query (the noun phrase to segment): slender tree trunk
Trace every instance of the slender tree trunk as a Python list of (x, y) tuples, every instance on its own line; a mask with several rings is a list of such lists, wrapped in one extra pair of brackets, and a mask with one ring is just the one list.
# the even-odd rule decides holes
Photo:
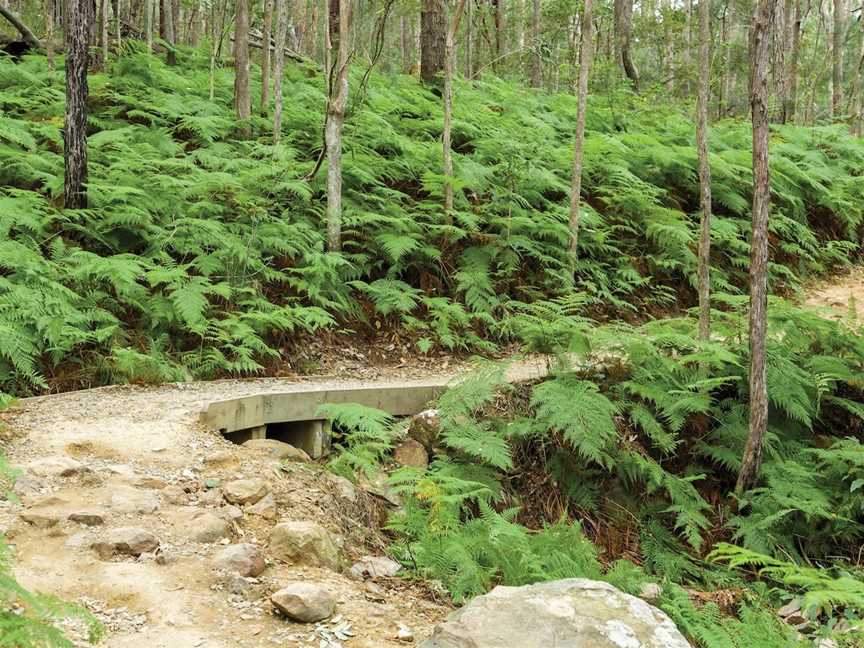
[(53, 71), (55, 69), (54, 52), (54, 12), (55, 14), (54, 0), (45, 0), (46, 24), (46, 52), (48, 69)]
[(272, 0), (264, 0), (263, 12), (262, 47), (261, 69), (262, 79), (261, 108), (261, 114), (266, 115), (270, 100), (270, 78), (271, 62), (270, 51), (272, 23)]
[(753, 190), (750, 281), (749, 340), (750, 350), (750, 374), (749, 381), (750, 399), (749, 432), (735, 491), (741, 493), (756, 482), (761, 468), (764, 437), (767, 428), (768, 402), (766, 375), (768, 228), (770, 201), (769, 164), (768, 74), (771, 30), (777, 0), (757, 0), (750, 26), (750, 96), (751, 102)]
[(87, 193), (86, 185), (88, 177), (87, 151), (86, 143), (88, 84), (87, 78), (89, 25), (92, 19), (90, 0), (71, 0), (66, 3), (64, 15), (64, 37), (66, 85), (66, 101), (64, 135), (64, 162), (65, 168), (64, 191), (64, 206), (69, 209), (81, 209), (87, 207)]
[(474, 8), (475, 0), (468, 0), (466, 7), (466, 29), (464, 45), (465, 55), (465, 75), (466, 79), (472, 79), (472, 67), (474, 54), (474, 39), (473, 35), (474, 25)]
[(153, 45), (153, 0), (145, 0), (144, 9), (144, 19), (145, 23), (144, 27), (146, 43), (146, 50), (148, 54), (152, 53)]
[(617, 59), (627, 77), (632, 82), (634, 89), (638, 89), (639, 83), (639, 75), (631, 56), (631, 45), (633, 0), (614, 0), (614, 30), (615, 34)]
[(833, 0), (834, 13), (833, 20), (832, 71), (832, 77), (833, 89), (831, 99), (831, 112), (832, 118), (839, 118), (841, 114), (841, 106), (843, 98), (843, 62), (845, 26), (845, 5), (844, 0)]
[(446, 30), (446, 8), (444, 0), (422, 0), (421, 23), (421, 79), (427, 83), (433, 83), (444, 68)]
[(100, 13), (100, 36), (101, 54), (100, 67), (107, 72), (108, 67), (109, 53), (108, 26), (109, 4), (109, 0), (101, 0)]
[(309, 57), (315, 59), (317, 54), (317, 49), (319, 25), (319, 13), (318, 0), (311, 0), (310, 33), (308, 39)]
[(802, 13), (801, 0), (795, 0), (792, 39), (787, 86), (788, 90), (788, 100), (785, 115), (787, 121), (794, 122), (796, 118), (798, 99), (798, 71), (800, 52)]
[(692, 50), (692, 14), (693, 0), (685, 0), (684, 6), (685, 12), (684, 43), (684, 66), (685, 70), (684, 77), (684, 92), (689, 94), (691, 86)]
[(23, 41), (32, 47), (37, 48), (41, 48), (41, 43), (31, 30), (15, 12), (6, 5), (0, 4), (0, 16), (2, 16), (14, 26), (21, 36)]
[(515, 28), (517, 48), (520, 51), (524, 50), (526, 44), (525, 29), (525, 0), (516, 0), (515, 17)]
[(168, 43), (168, 47), (166, 57), (166, 63), (170, 66), (176, 65), (176, 53), (174, 48), (176, 44), (172, 4), (172, 0), (162, 0), (161, 13), (165, 29), (164, 40)]
[(412, 62), (410, 28), (408, 16), (400, 16), (400, 41), (401, 63), (401, 71), (406, 74), (410, 73)]
[(504, 12), (504, 0), (491, 0), (494, 5), (495, 50), (495, 55), (493, 65), (496, 71), (500, 74), (500, 68), (506, 47), (504, 29), (505, 29)]
[(283, 106), (282, 87), (282, 81), (284, 73), (284, 50), (287, 33), (289, 12), (285, 0), (275, 0), (276, 24), (276, 38), (274, 92), (274, 115), (273, 138), (274, 147), (278, 145), (281, 139)]
[(121, 48), (122, 42), (121, 30), (122, 20), (121, 16), (122, 14), (121, 0), (116, 0), (116, 4), (113, 5), (114, 10), (115, 26), (116, 50), (119, 54)]
[(864, 29), (862, 29), (860, 47), (860, 51), (858, 61), (854, 71), (855, 80), (852, 92), (854, 104), (852, 112), (852, 123), (851, 132), (853, 136), (861, 137), (864, 126)]
[(341, 0), (329, 0), (328, 41), (328, 69), (330, 94), (327, 109), (327, 119), (325, 131), (326, 150), (328, 163), (327, 180), (327, 234), (328, 250), (332, 252), (341, 251), (342, 197), (342, 168), (341, 163), (344, 114), (348, 93), (348, 45), (351, 5), (350, 0), (343, 5)]
[(455, 61), (455, 37), (465, 5), (465, 0), (459, 0), (445, 38), (444, 97), (443, 137), (442, 135), (443, 151), (444, 191), (444, 205), (446, 217), (450, 219), (454, 204), (454, 193), (452, 181), (453, 171), (451, 144), (452, 114), (452, 91)]
[(711, 176), (708, 145), (708, 107), (710, 87), (710, 56), (709, 52), (710, 36), (709, 14), (710, 10), (709, 0), (699, 0), (699, 82), (697, 102), (697, 144), (699, 161), (700, 201), (701, 210), (698, 267), (699, 320), (698, 335), (700, 340), (706, 341), (710, 340), (710, 248), (711, 244), (710, 227), (712, 207), (711, 184)]
[(580, 208), (582, 177), (584, 139), (589, 75), (591, 65), (593, 44), (593, 0), (584, 0), (584, 4), (581, 23), (580, 64), (578, 83), (578, 98), (576, 131), (574, 145), (574, 155), (572, 169), (569, 224), (570, 230), (569, 250), (574, 268), (577, 256), (580, 219)]
[(251, 135), (249, 121), (251, 114), (251, 104), (249, 84), (249, 9), (248, 0), (236, 0), (234, 53), (235, 65), (234, 100), (236, 118), (241, 123), (238, 129), (238, 134), (241, 138), (248, 139)]
[(532, 9), (532, 47), (531, 86), (535, 88), (541, 87), (542, 81), (541, 54), (540, 29), (541, 17), (541, 7), (540, 0), (533, 0)]

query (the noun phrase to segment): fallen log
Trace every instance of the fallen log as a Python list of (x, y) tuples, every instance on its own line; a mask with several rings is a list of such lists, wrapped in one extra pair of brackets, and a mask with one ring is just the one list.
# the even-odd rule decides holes
[(7, 7), (0, 3), (0, 16), (2, 16), (15, 27), (20, 34), (24, 42), (34, 48), (43, 48), (41, 41), (35, 35), (31, 29), (25, 24), (17, 14)]

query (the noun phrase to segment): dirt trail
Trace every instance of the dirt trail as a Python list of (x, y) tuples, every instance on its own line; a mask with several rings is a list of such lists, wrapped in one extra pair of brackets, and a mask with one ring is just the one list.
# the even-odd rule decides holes
[[(16, 486), (21, 503), (0, 501), (0, 528), (14, 548), (16, 577), (27, 587), (85, 604), (105, 623), (108, 635), (102, 644), (108, 648), (251, 648), (272, 646), (330, 648), (393, 648), (407, 644), (397, 636), (403, 625), (419, 640), (452, 609), (424, 585), (394, 578), (363, 582), (328, 569), (274, 561), (267, 548), (271, 530), (278, 521), (314, 520), (342, 540), (346, 566), (364, 554), (384, 555), (382, 544), (374, 529), (383, 505), (378, 497), (328, 474), (318, 463), (280, 462), (201, 429), (197, 419), (202, 406), (213, 400), (267, 392), (362, 384), (369, 387), (382, 380), (380, 369), (365, 373), (350, 372), (350, 380), (329, 377), (303, 380), (269, 379), (176, 384), (153, 387), (119, 386), (23, 400), (19, 407), (0, 415), (6, 427), (0, 446), (10, 462), (24, 471)], [(336, 623), (295, 624), (274, 613), (268, 595), (293, 580), (325, 584), (338, 599)], [(831, 309), (839, 319), (864, 304), (864, 270), (859, 269), (809, 291), (806, 304)], [(162, 545), (156, 555), (102, 557), (90, 547), (121, 527), (140, 527), (157, 535)], [(253, 543), (263, 548), (268, 568), (257, 578), (232, 577), (214, 568), (214, 556), (228, 543)], [(275, 500), (275, 510), (258, 514), (226, 504), (221, 491), (227, 482), (243, 478), (265, 478)], [(460, 374), (467, 365), (449, 360), (439, 373), (404, 365), (388, 371), (388, 382), (429, 381)], [(520, 377), (536, 375), (544, 368), (535, 358), (513, 370)], [(92, 527), (68, 519), (74, 513), (94, 514), (101, 522)], [(202, 530), (215, 527), (216, 542), (199, 542)], [(351, 637), (335, 638), (333, 629), (350, 624)]]
[(807, 291), (807, 295), (804, 303), (809, 306), (827, 309), (833, 319), (847, 319), (859, 322), (864, 314), (864, 267), (859, 266), (851, 269), (846, 273), (816, 284)]

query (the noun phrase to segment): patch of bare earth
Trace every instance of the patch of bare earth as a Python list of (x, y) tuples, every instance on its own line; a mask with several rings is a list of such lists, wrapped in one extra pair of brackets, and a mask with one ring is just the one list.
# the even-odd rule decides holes
[(844, 274), (836, 276), (814, 285), (807, 292), (805, 301), (806, 305), (826, 310), (830, 318), (840, 320), (847, 320), (860, 323), (864, 313), (864, 267), (856, 266)]
[[(316, 462), (280, 462), (202, 429), (196, 424), (201, 407), (210, 400), (288, 387), (288, 380), (267, 379), (143, 387), (114, 387), (27, 400), (2, 416), (5, 427), (0, 447), (11, 463), (24, 471), (15, 486), (21, 502), (0, 501), (0, 528), (14, 549), (16, 577), (26, 587), (83, 604), (104, 622), (108, 636), (101, 644), (109, 648), (228, 648), (278, 646), (385, 648), (406, 645), (406, 628), (419, 640), (452, 609), (425, 586), (391, 576), (362, 581), (351, 577), (348, 569), (360, 556), (385, 554), (379, 527), (386, 502), (333, 476)], [(312, 521), (324, 527), (341, 547), (343, 567), (336, 569), (275, 559), (268, 545), (273, 525), (287, 521)], [(294, 581), (325, 585), (337, 602), (335, 616), (319, 623), (294, 623), (274, 611), (269, 595)], [(229, 544), (251, 543), (261, 548), (268, 566), (258, 577), (241, 577), (218, 569), (214, 557)], [(228, 504), (222, 493), (226, 484), (239, 479), (264, 479), (273, 499), (273, 508)], [(98, 551), (120, 528), (137, 527), (156, 536), (160, 547), (135, 555)]]

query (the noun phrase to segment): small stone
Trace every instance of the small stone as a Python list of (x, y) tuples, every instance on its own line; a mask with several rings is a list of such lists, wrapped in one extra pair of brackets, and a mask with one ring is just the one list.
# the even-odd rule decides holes
[(817, 639), (814, 645), (814, 648), (839, 648), (839, 644), (836, 640), (829, 638), (821, 638)]
[(209, 544), (218, 542), (224, 538), (230, 538), (231, 532), (230, 526), (227, 521), (215, 513), (206, 510), (204, 511), (197, 511), (186, 518), (180, 525), (180, 533), (188, 540), (193, 542)]
[(330, 473), (325, 473), (325, 477), (335, 488), (339, 497), (353, 503), (357, 502), (357, 490), (351, 481), (344, 477)]
[(224, 516), (228, 519), (233, 520), (241, 520), (243, 517), (243, 511), (239, 507), (231, 505), (226, 506), (222, 507), (221, 511)]
[(110, 500), (110, 507), (113, 511), (124, 514), (151, 514), (159, 508), (159, 500), (156, 494), (150, 491), (145, 491), (128, 488), (124, 488), (114, 492)]
[(268, 439), (250, 439), (243, 443), (243, 447), (268, 456), (273, 459), (282, 460), (310, 462), (311, 460), (310, 456), (302, 449), (274, 439)]
[(398, 627), (396, 639), (400, 641), (410, 643), (414, 641), (414, 634), (412, 630), (407, 626), (401, 623), (400, 623)]
[(329, 591), (319, 584), (302, 582), (296, 582), (290, 584), (271, 595), (271, 601), (276, 608), (290, 619), (305, 623), (313, 623), (327, 618), (333, 615), (336, 605), (335, 599)]
[(209, 465), (213, 466), (226, 465), (235, 463), (234, 455), (230, 452), (226, 450), (211, 452), (203, 458), (203, 463)]
[(80, 462), (71, 458), (62, 456), (48, 457), (31, 462), (28, 466), (28, 471), (33, 474), (40, 477), (71, 477), (79, 474), (87, 470)]
[(162, 490), (162, 496), (167, 503), (175, 505), (184, 505), (188, 503), (189, 499), (189, 495), (180, 486), (170, 485)]
[(230, 503), (239, 505), (254, 504), (266, 496), (270, 491), (268, 484), (263, 479), (244, 479), (230, 482), (226, 484), (223, 490), (225, 499)]
[(266, 496), (256, 503), (246, 508), (248, 513), (262, 517), (267, 520), (275, 520), (277, 517), (277, 505), (272, 493), (268, 493)]
[(373, 556), (364, 556), (351, 567), (349, 571), (349, 575), (358, 580), (363, 580), (367, 578), (391, 577), (396, 575), (402, 568), (401, 564), (387, 557)]
[(152, 533), (144, 529), (133, 527), (123, 527), (109, 531), (104, 541), (93, 543), (92, 548), (96, 550), (102, 558), (107, 558), (116, 553), (138, 556), (142, 554), (155, 551), (159, 545), (159, 539)]
[(800, 611), (801, 607), (801, 603), (800, 599), (795, 598), (790, 601), (786, 604), (777, 610), (777, 615), (783, 618), (788, 617)]
[(221, 482), (217, 479), (210, 478), (212, 479), (206, 479), (204, 483), (206, 489), (214, 489), (219, 487)]
[(217, 567), (225, 571), (238, 574), (244, 577), (255, 577), (262, 573), (266, 566), (261, 550), (256, 545), (249, 543), (243, 543), (228, 546), (216, 555), (215, 560)]
[(640, 590), (639, 597), (649, 602), (654, 602), (659, 600), (662, 594), (662, 587), (656, 583), (644, 583)]
[(428, 466), (429, 458), (427, 451), (423, 444), (412, 438), (408, 438), (397, 445), (393, 453), (393, 458), (399, 465), (404, 466), (413, 467), (425, 470)]
[(160, 478), (149, 475), (144, 475), (133, 480), (132, 485), (138, 488), (157, 490), (161, 490), (167, 487), (168, 484)]
[(386, 592), (382, 587), (370, 581), (364, 584), (364, 591), (366, 598), (374, 602), (386, 602), (387, 597)]
[(277, 524), (271, 532), (269, 549), (272, 556), (279, 560), (291, 563), (325, 567), (334, 570), (338, 569), (340, 560), (338, 547), (332, 535), (323, 526), (311, 521), (291, 521)]
[(98, 526), (104, 524), (104, 516), (102, 512), (96, 511), (89, 511), (86, 510), (82, 511), (78, 511), (71, 513), (68, 517), (69, 520), (87, 526)]
[(21, 519), (31, 525), (41, 529), (45, 529), (56, 526), (59, 522), (60, 518), (60, 514), (56, 511), (49, 509), (32, 509), (20, 512), (19, 516)]
[(410, 419), (407, 428), (407, 436), (421, 443), (427, 451), (431, 452), (439, 444), (441, 423), (439, 414), (436, 409), (429, 409), (419, 413)]

